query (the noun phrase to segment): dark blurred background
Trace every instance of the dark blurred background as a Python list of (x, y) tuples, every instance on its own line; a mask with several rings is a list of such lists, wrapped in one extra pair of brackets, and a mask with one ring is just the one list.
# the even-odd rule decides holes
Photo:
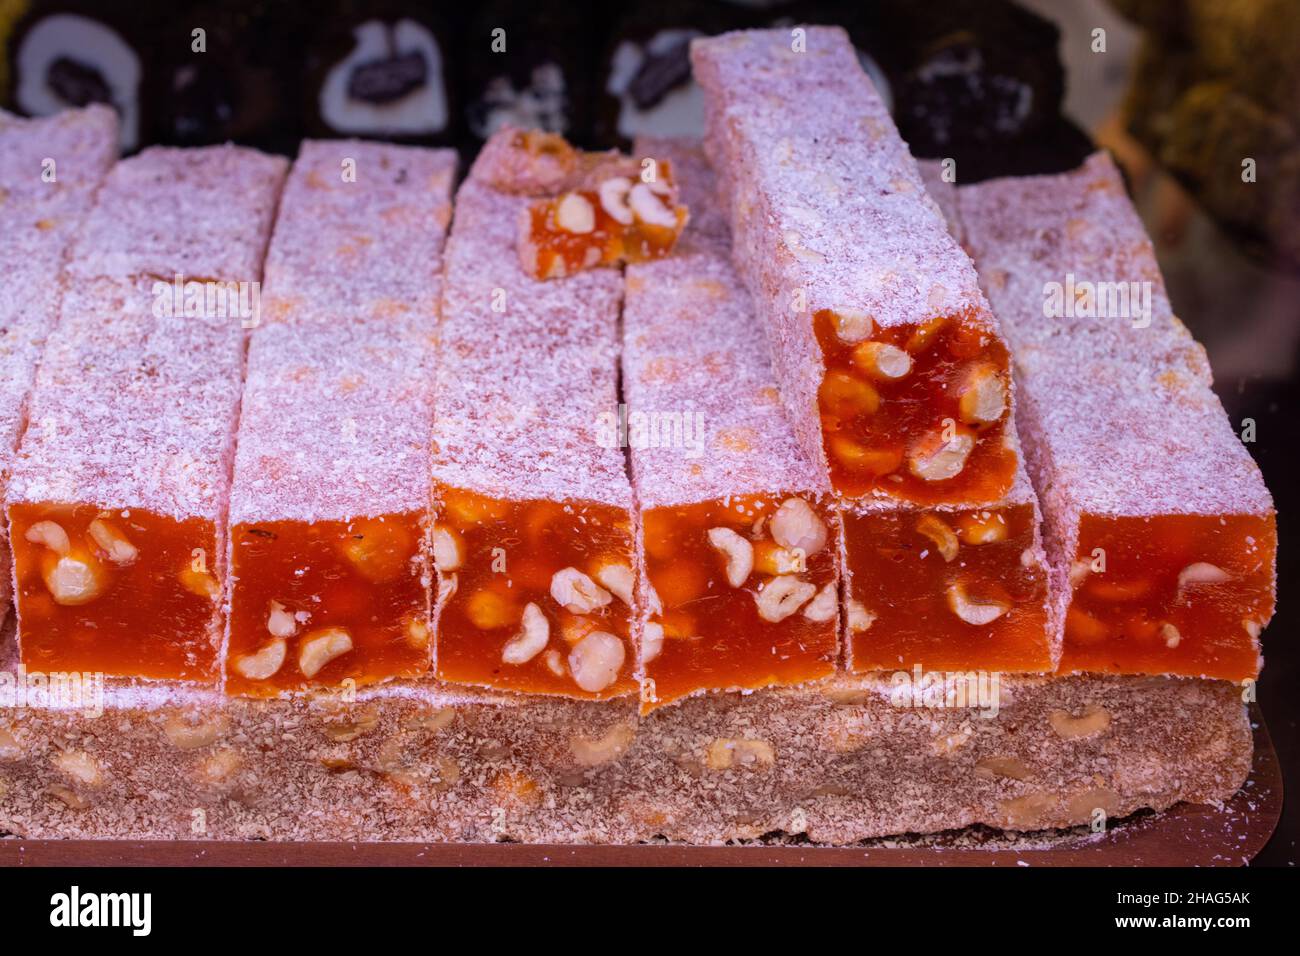
[[(0, 0), (0, 103), (17, 113), (46, 113), (92, 101), (111, 102), (124, 117), (124, 152), (155, 143), (197, 145), (231, 140), (292, 155), (302, 137), (354, 136), (457, 147), (468, 160), (491, 132), (504, 123), (549, 128), (585, 146), (627, 145), (635, 134), (698, 135), (703, 106), (690, 78), (687, 45), (693, 36), (746, 27), (811, 22), (845, 25), (916, 156), (956, 158), (958, 181), (1071, 169), (1098, 144), (1115, 152), (1155, 242), (1175, 309), (1209, 351), (1220, 396), (1235, 425), (1256, 421), (1254, 453), (1277, 500), (1281, 541), (1278, 615), (1263, 637), (1267, 661), (1258, 696), (1293, 792), (1300, 793), (1297, 612), (1288, 590), (1294, 584), (1300, 462), (1300, 387), (1295, 373), (1300, 325), (1300, 0), (863, 0), (859, 2), (671, 0), (634, 4), (487, 1), (470, 4), (376, 0), (233, 0), (204, 3)], [(1257, 863), (1295, 865), (1300, 814), (1290, 800), (1282, 826)]]

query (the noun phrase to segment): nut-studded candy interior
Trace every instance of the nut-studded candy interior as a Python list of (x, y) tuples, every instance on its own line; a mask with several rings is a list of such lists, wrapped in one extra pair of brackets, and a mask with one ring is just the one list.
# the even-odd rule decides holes
[(1030, 503), (993, 508), (955, 511), (923, 509), (844, 511), (849, 607), (847, 622), (849, 668), (857, 673), (921, 666), (928, 670), (982, 669), (1015, 672), (1051, 671), (1054, 663), (1047, 637), (1047, 576), (1035, 534), (1036, 516)]
[(218, 677), (218, 638), (213, 624), (222, 597), (214, 562), (219, 551), (212, 522), (197, 518), (178, 520), (139, 508), (107, 510), (92, 505), (20, 504), (11, 508), (10, 517), (21, 621), (23, 664), (31, 670), (100, 672), (112, 675), (213, 682)]
[(439, 575), (439, 611), (437, 617), (437, 675), (441, 680), (522, 692), (602, 699), (635, 693), (635, 654), (631, 624), (635, 590), (632, 531), (625, 511), (589, 502), (511, 501), (444, 486), (436, 490), (434, 556)]
[(877, 328), (869, 317), (821, 311), (814, 317), (825, 370), (818, 393), (822, 434), (833, 483), (840, 493), (857, 498), (878, 491), (919, 503), (951, 501), (996, 501), (1015, 473), (1017, 454), (1004, 439), (1010, 407), (1008, 353), (1002, 342), (961, 316), (939, 317), (923, 324)]
[(1276, 526), (1265, 517), (1252, 515), (1116, 517), (1085, 515), (1080, 524), (1079, 543), (1069, 577), (1070, 600), (1065, 619), (1062, 670), (1108, 673), (1164, 673), (1241, 680), (1256, 677), (1260, 664), (1258, 633), (1274, 612), (1273, 562), (1276, 551)]
[(643, 650), (647, 704), (664, 704), (699, 691), (797, 684), (834, 674), (838, 645), (839, 601), (835, 557), (837, 520), (831, 502), (781, 494), (739, 496), (727, 500), (652, 509), (643, 514), (646, 567), (652, 594), (647, 595), (650, 614)]
[[(225, 682), (228, 692), (259, 697), (317, 685), (337, 686), (347, 678), (360, 685), (398, 676), (416, 676), (428, 670), (431, 654), (425, 581), (429, 572), (422, 547), (423, 514), (394, 514), (354, 520), (314, 522), (280, 521), (239, 525), (232, 529), (231, 571), (238, 584), (232, 594)], [(313, 644), (326, 631), (335, 632), (333, 643)], [(270, 668), (281, 645), (285, 647), (282, 662)], [(315, 648), (333, 651), (324, 658)]]

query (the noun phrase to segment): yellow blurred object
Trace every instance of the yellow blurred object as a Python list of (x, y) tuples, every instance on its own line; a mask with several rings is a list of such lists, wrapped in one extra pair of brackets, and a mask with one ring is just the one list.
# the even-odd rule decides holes
[(0, 0), (0, 104), (9, 101), (9, 53), (8, 48), (9, 38), (14, 26), (29, 8), (29, 0)]

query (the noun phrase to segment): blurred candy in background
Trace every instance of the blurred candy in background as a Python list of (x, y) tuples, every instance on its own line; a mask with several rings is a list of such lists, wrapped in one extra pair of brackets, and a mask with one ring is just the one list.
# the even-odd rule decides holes
[(131, 151), (150, 140), (150, 117), (141, 96), (147, 65), (143, 52), (155, 47), (157, 38), (148, 36), (158, 25), (143, 7), (92, 2), (29, 3), (7, 0), (0, 8), (0, 34), (5, 35), (5, 102), (20, 114), (37, 116), (94, 103), (112, 104), (121, 117), (121, 144), (124, 151)]
[(427, 145), (454, 143), (459, 133), (457, 94), (451, 79), (455, 76), (452, 51), (462, 40), (461, 30), (453, 31), (436, 11), (438, 5), (398, 0), (336, 0), (311, 16), (305, 53), (302, 110), (307, 136), (353, 136)]
[(602, 37), (602, 20), (574, 4), (541, 3), (523, 4), (494, 0), (483, 5), (472, 18), (466, 38), (462, 88), (468, 132), (474, 149), (503, 125), (543, 129), (583, 143), (589, 140), (595, 50)]

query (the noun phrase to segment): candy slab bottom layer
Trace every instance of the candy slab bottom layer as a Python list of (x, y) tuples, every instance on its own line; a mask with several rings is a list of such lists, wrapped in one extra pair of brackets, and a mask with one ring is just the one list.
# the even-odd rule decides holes
[(109, 683), (100, 716), (36, 706), (0, 706), (0, 831), (29, 839), (379, 841), (625, 844), (658, 839), (705, 845), (791, 833), (817, 844), (845, 844), (894, 834), (939, 832), (982, 824), (1021, 832), (1071, 826), (1177, 804), (1226, 804), (1243, 784), (1251, 767), (1252, 737), (1239, 687), (1226, 682), (1144, 677), (1002, 677), (996, 717), (988, 707), (902, 707), (893, 680), (872, 674), (809, 687), (692, 698), (638, 718), (635, 701), (591, 702), (471, 692), (434, 683), (395, 683), (359, 690), (351, 703), (336, 695), (275, 700), (228, 699), (207, 691)]
[(304, 842), (200, 839), (164, 840), (60, 839), (0, 839), (0, 865), (37, 866), (80, 865), (325, 865), (370, 866), (522, 865), (647, 866), (713, 865), (995, 867), (1056, 866), (1238, 866), (1250, 863), (1269, 841), (1282, 814), (1283, 786), (1275, 750), (1257, 711), (1251, 711), (1256, 746), (1250, 780), (1224, 805), (1180, 803), (1160, 814), (1143, 811), (1110, 822), (1103, 833), (1081, 827), (1019, 833), (976, 826), (938, 833), (873, 838), (842, 846), (812, 845), (804, 836), (775, 832), (756, 839), (706, 846), (656, 840), (634, 845), (434, 842)]

